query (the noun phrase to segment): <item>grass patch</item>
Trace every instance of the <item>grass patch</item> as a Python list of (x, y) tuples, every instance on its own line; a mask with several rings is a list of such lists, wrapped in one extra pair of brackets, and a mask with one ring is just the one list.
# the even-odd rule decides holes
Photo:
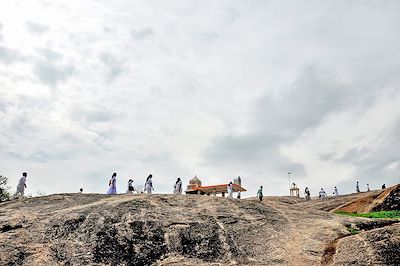
[(350, 235), (355, 235), (359, 233), (360, 233), (360, 231), (356, 229), (352, 228), (347, 228), (347, 230), (352, 234)]
[(377, 212), (359, 213), (350, 213), (342, 211), (335, 211), (336, 214), (349, 216), (356, 217), (375, 218), (397, 219), (400, 219), (400, 211), (381, 211)]

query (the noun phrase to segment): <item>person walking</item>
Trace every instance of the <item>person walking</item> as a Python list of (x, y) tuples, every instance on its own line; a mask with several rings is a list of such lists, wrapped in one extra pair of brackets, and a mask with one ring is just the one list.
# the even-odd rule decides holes
[(134, 190), (133, 181), (134, 180), (130, 179), (128, 181), (128, 185), (127, 192), (125, 193), (129, 194), (133, 194)]
[(116, 179), (117, 173), (113, 173), (113, 174), (109, 182), (109, 188), (107, 192), (108, 195), (113, 195), (117, 194), (116, 185)]
[(231, 181), (227, 186), (228, 199), (229, 198), (233, 198), (233, 184)]
[(177, 180), (175, 184), (174, 185), (174, 194), (182, 194), (182, 182), (180, 178), (177, 178)]
[(153, 192), (154, 190), (152, 182), (152, 174), (150, 174), (147, 178), (145, 184), (145, 189), (147, 193), (148, 194), (152, 194), (152, 190)]
[(20, 194), (23, 198), (24, 196), (24, 192), (26, 187), (27, 189), (26, 182), (27, 174), (25, 171), (23, 174), (22, 172), (22, 177), (20, 179), (18, 183), (16, 192), (13, 196), (12, 199), (19, 197)]
[(257, 192), (257, 196), (261, 202), (263, 199), (263, 186), (260, 186), (259, 190)]
[(327, 197), (326, 193), (323, 189), (322, 187), (319, 193), (319, 198), (321, 199), (325, 199), (323, 198)]
[(338, 190), (336, 186), (334, 188), (334, 193), (333, 191), (334, 196), (339, 196)]
[(305, 196), (305, 200), (307, 201), (311, 200), (309, 188), (308, 190), (308, 187), (306, 187), (304, 192)]
[(359, 182), (358, 180), (356, 183), (356, 192), (359, 193), (360, 193)]

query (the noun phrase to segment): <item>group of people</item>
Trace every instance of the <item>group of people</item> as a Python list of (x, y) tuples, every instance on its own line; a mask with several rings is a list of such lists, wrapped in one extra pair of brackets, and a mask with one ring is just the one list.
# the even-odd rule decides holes
[[(28, 173), (24, 172), (18, 183), (16, 193), (12, 197), (13, 199), (20, 196), (24, 197), (25, 189), (27, 188), (26, 184), (27, 174)], [(116, 183), (117, 173), (113, 173), (111, 178), (108, 184), (109, 188), (106, 194), (111, 195), (117, 194), (117, 190)], [(144, 190), (147, 194), (151, 194), (154, 190), (152, 179), (153, 177), (151, 173), (146, 179), (144, 186)], [(174, 184), (173, 189), (173, 194), (182, 194), (182, 182), (180, 178), (178, 178)], [(140, 190), (136, 190), (133, 184), (133, 180), (129, 178), (126, 194), (133, 194), (135, 191), (139, 193), (144, 192)], [(234, 190), (232, 181), (227, 186), (228, 198), (233, 198), (233, 194)], [(257, 196), (261, 202), (263, 198), (263, 186), (260, 186), (257, 192)], [(311, 200), (310, 190), (306, 186), (304, 193), (306, 201)], [(319, 198), (323, 199), (327, 197), (327, 194), (322, 187), (319, 193)], [(335, 186), (333, 190), (333, 196), (340, 196), (337, 187)], [(359, 184), (359, 180), (356, 183), (356, 192), (359, 193), (361, 192)], [(367, 191), (371, 191), (370, 190), (369, 184), (366, 184)], [(382, 189), (386, 188), (386, 184), (382, 184)], [(240, 190), (237, 198), (240, 199)], [(81, 187), (80, 191), (82, 194), (83, 190)]]
[[(321, 190), (319, 192), (319, 198), (322, 199), (327, 197), (327, 193), (325, 192), (323, 188), (321, 188)], [(305, 193), (305, 198), (306, 200), (310, 200), (311, 199), (310, 194), (310, 192), (308, 188), (306, 186), (305, 190), (304, 195)], [(333, 191), (333, 195), (335, 196), (339, 196), (339, 193), (337, 187), (335, 186)], [(356, 184), (356, 192), (359, 193), (361, 192), (359, 184), (359, 181), (357, 181)], [(366, 191), (369, 192), (370, 190), (369, 184), (366, 184)], [(382, 189), (385, 189), (386, 187), (386, 185), (384, 183), (382, 186)]]
[[(116, 183), (117, 173), (113, 173), (111, 179), (110, 179), (108, 184), (109, 188), (106, 194), (110, 195), (114, 195), (117, 194), (117, 190)], [(144, 190), (147, 194), (151, 194), (154, 190), (152, 179), (153, 177), (151, 173), (146, 179), (144, 186)], [(173, 193), (176, 194), (182, 194), (182, 182), (180, 178), (177, 178), (176, 183), (175, 181)], [(142, 191), (137, 191), (134, 186), (133, 184), (133, 180), (129, 179), (126, 193), (129, 194), (133, 194), (135, 191), (139, 193), (144, 192)]]

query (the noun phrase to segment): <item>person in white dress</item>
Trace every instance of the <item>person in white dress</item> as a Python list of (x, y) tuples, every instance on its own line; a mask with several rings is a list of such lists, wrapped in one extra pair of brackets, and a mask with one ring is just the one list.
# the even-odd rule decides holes
[(182, 182), (180, 178), (177, 178), (177, 180), (175, 184), (174, 185), (174, 194), (182, 194)]
[(150, 174), (147, 178), (145, 184), (145, 189), (147, 193), (148, 194), (152, 194), (152, 190), (153, 192), (154, 190), (152, 182), (152, 174)]
[(19, 181), (17, 186), (17, 190), (15, 194), (14, 194), (12, 198), (15, 199), (13, 198), (19, 197), (20, 194), (23, 198), (24, 196), (24, 191), (26, 187), (27, 189), (26, 182), (27, 174), (25, 171), (22, 175), (22, 176)]
[(113, 173), (113, 174), (110, 180), (109, 181), (109, 188), (107, 192), (108, 195), (116, 195), (117, 193), (116, 185), (116, 181), (117, 173)]
[(233, 198), (233, 184), (234, 183), (230, 182), (227, 187), (228, 197), (229, 198)]
[(322, 187), (319, 193), (319, 198), (321, 199), (325, 199), (323, 198), (327, 197), (326, 193), (323, 189)]
[(334, 193), (333, 191), (334, 196), (339, 196), (338, 190), (336, 186), (334, 188)]

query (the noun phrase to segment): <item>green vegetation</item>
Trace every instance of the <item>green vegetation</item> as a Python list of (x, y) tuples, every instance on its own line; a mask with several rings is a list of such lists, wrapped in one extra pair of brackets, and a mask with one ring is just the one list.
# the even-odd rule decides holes
[(8, 192), (9, 188), (7, 187), (6, 187), (8, 179), (5, 177), (0, 175), (0, 202), (5, 201), (9, 199), (10, 199), (10, 193)]
[(352, 234), (350, 235), (354, 235), (360, 233), (360, 231), (356, 229), (352, 228), (347, 228), (347, 230)]
[(340, 215), (344, 215), (356, 217), (375, 218), (382, 218), (391, 219), (395, 218), (396, 219), (400, 219), (400, 211), (381, 211), (377, 212), (359, 213), (350, 213), (342, 211), (336, 211), (335, 213)]

